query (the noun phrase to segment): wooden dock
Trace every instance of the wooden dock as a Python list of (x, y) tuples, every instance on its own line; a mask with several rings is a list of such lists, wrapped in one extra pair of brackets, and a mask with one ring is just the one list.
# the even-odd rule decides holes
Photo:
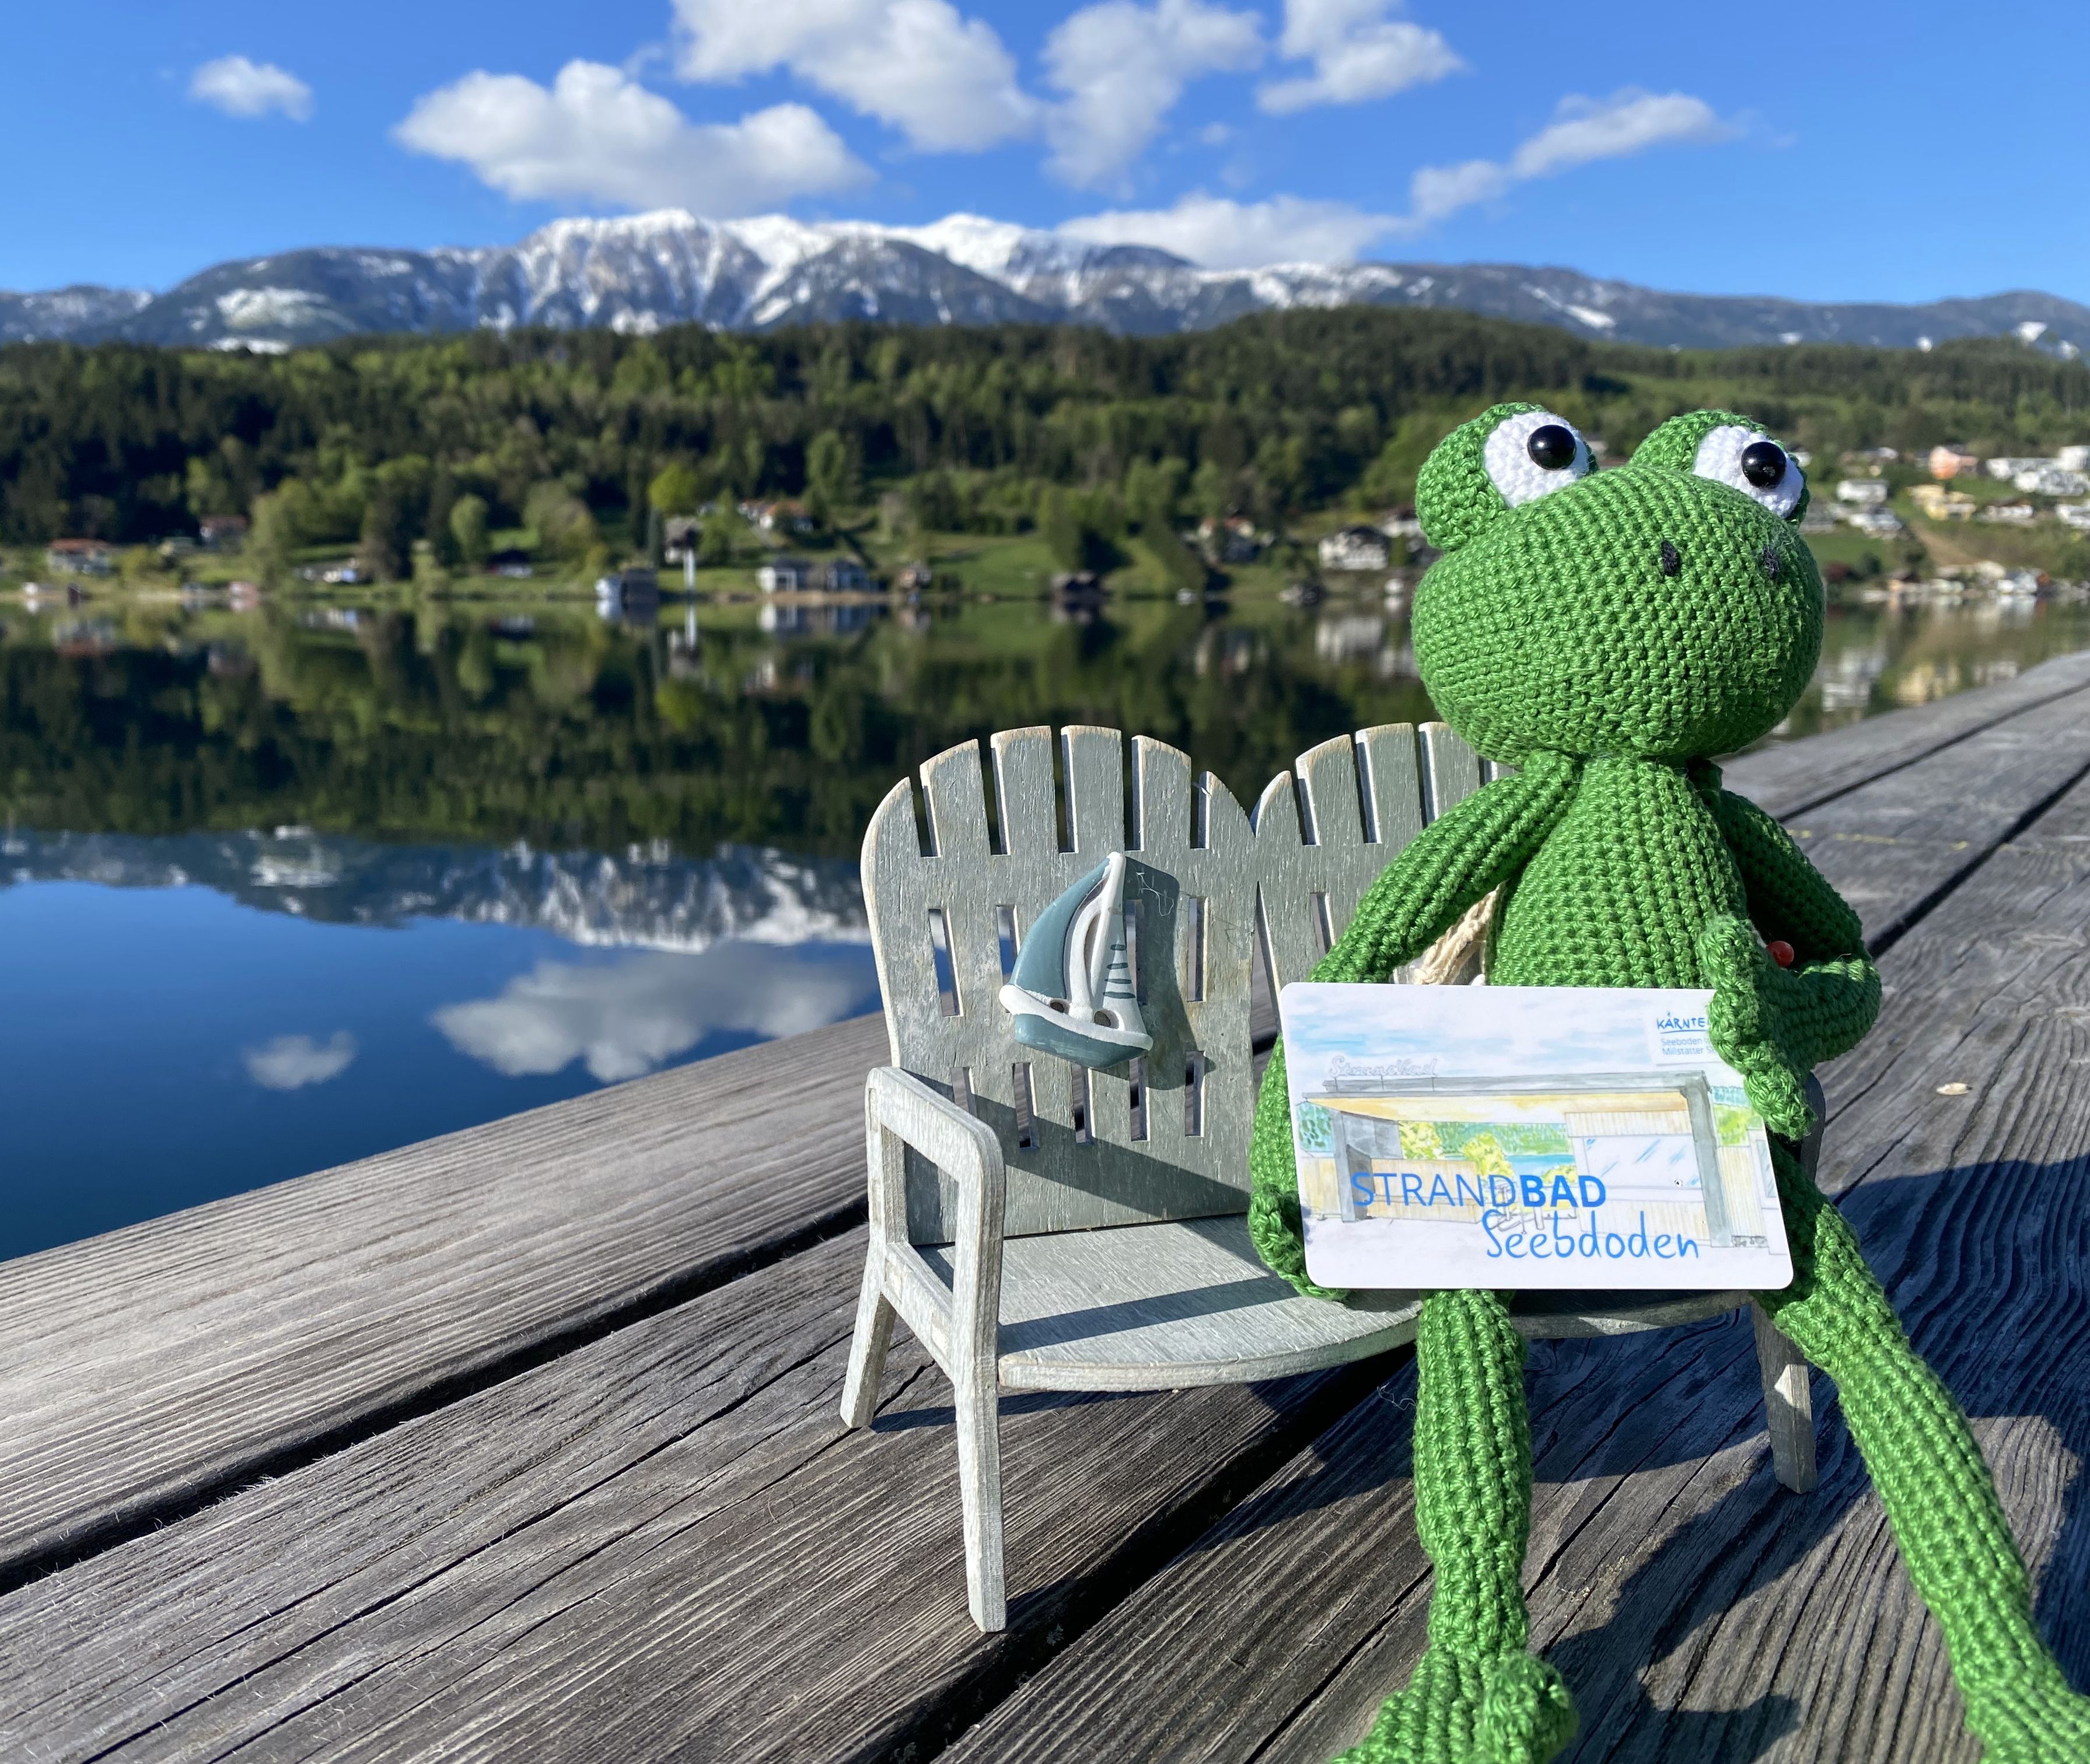
[[(862, 1252), (862, 1079), (886, 1047), (875, 1018), (663, 1075), (0, 1267), (0, 1760), (763, 1760), (1317, 1764), (1356, 1739), (1420, 1650), (1427, 1582), (1407, 1483), (1413, 1371), (1404, 1354), (1277, 1384), (1126, 1397), (1014, 1397), (1005, 1405), (1011, 1627), (983, 1636), (966, 1616), (949, 1388), (902, 1333), (874, 1431), (845, 1432), (836, 1410)], [(2090, 657), (1735, 762), (1729, 779), (1785, 818), (1866, 918), (1887, 988), (1877, 1030), (1824, 1076), (1832, 1105), (1822, 1165), (1916, 1340), (1967, 1407), (2038, 1580), (2040, 1623), (2078, 1686), (2090, 1684)], [(1528, 1573), (1537, 1645), (1568, 1676), (1583, 1715), (1575, 1760), (1972, 1762), (1938, 1636), (1912, 1591), (1823, 1380), (1821, 1487), (1797, 1496), (1773, 1480), (1749, 1325), (1744, 1314), (1681, 1330), (1535, 1346), (1529, 1378), (1539, 1481)]]

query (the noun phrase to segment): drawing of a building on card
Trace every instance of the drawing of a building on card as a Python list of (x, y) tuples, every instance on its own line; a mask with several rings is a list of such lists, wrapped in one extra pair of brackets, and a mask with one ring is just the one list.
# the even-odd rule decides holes
[(1699, 1075), (1645, 1074), (1586, 1078), (1408, 1081), (1346, 1079), (1300, 1105), (1299, 1141), (1327, 1144), (1311, 1176), (1301, 1167), (1301, 1203), (1321, 1218), (1407, 1218), (1419, 1223), (1477, 1224), (1485, 1212), (1568, 1214), (1624, 1204), (1646, 1207), (1658, 1231), (1722, 1247), (1764, 1243), (1754, 1162), (1739, 1131), (1721, 1145), (1711, 1086)]
[[(1329, 1286), (1779, 1287), (1791, 1277), (1767, 1140), (1738, 1078), (1697, 1038), (1685, 1049), (1641, 1028), (1676, 1020), (1637, 1006), (1631, 1023), (1585, 1024), (1573, 1049), (1553, 1050), (1552, 1068), (1508, 1064), (1520, 1037), (1512, 1016), (1581, 1000), (1563, 989), (1544, 1002), (1535, 989), (1430, 999), (1426, 989), (1301, 988), (1288, 1015), (1288, 1065), (1309, 1273)], [(1566, 1071), (1578, 1054), (1592, 1069)]]

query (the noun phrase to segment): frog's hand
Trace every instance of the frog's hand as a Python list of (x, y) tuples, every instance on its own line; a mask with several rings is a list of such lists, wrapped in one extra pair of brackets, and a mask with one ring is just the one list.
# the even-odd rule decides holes
[(1816, 1064), (1857, 1041), (1880, 1008), (1877, 971), (1864, 955), (1832, 958), (1787, 970), (1771, 960), (1748, 923), (1727, 915), (1709, 921), (1699, 934), (1698, 951), (1704, 981), (1714, 990), (1708, 1017), (1709, 1037), (1721, 1057), (1741, 1074), (1752, 1105), (1774, 1131), (1794, 1140), (1804, 1138), (1816, 1123), (1805, 1096), (1806, 1079)]
[[(1312, 972), (1318, 981), (1380, 982), (1418, 955), (1485, 895), (1520, 871), (1566, 811), (1580, 777), (1580, 762), (1566, 755), (1531, 754), (1519, 774), (1490, 783), (1425, 828), (1367, 891), (1349, 926)], [(1249, 1217), (1252, 1239), (1266, 1264), (1308, 1296), (1334, 1298), (1342, 1295), (1316, 1285), (1305, 1274), (1301, 1217), (1282, 1042), (1273, 1049), (1257, 1105), (1251, 1152), (1252, 1192)]]
[(1719, 787), (1718, 770), (1703, 764), (1697, 779), (1744, 880), (1749, 915), (1765, 937), (1782, 939), (1793, 948), (1796, 966), (1779, 976), (1797, 985), (1775, 985), (1778, 1036), (1789, 1053), (1805, 1069), (1842, 1054), (1864, 1037), (1877, 1016), (1880, 1003), (1879, 981), (1867, 952), (1859, 917), (1809, 861), (1783, 827), (1754, 804)]

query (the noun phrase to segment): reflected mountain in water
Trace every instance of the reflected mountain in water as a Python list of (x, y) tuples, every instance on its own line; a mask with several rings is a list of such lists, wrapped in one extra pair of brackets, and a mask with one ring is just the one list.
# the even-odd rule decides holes
[(74, 880), (122, 888), (207, 887), (252, 908), (329, 923), (392, 926), (420, 916), (548, 929), (574, 944), (695, 952), (728, 942), (785, 945), (868, 940), (856, 864), (845, 859), (797, 857), (771, 848), (723, 844), (708, 858), (682, 857), (664, 843), (630, 847), (621, 853), (542, 851), (521, 841), (504, 847), (393, 845), (294, 827), (269, 831), (137, 835), (13, 830), (0, 841), (0, 884)]

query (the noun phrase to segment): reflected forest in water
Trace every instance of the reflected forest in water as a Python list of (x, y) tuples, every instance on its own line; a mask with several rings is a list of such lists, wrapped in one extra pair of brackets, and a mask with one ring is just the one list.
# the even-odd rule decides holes
[[(596, 620), (582, 608), (267, 604), (252, 613), (135, 607), (118, 617), (15, 619), (1, 643), (0, 771), (10, 825), (55, 831), (157, 835), (295, 826), (385, 840), (618, 850), (644, 844), (699, 856), (727, 842), (827, 857), (853, 856), (871, 812), (896, 779), (953, 743), (1022, 724), (1100, 723), (1166, 740), (1218, 775), (1244, 803), (1305, 747), (1362, 725), (1428, 717), (1401, 612), (1364, 597), (1313, 605), (1183, 606), (1166, 599), (1119, 601), (1092, 618), (1056, 620), (1039, 602), (952, 598), (935, 603), (722, 604), (645, 629)], [(1834, 608), (1817, 681), (1783, 734), (1795, 734), (1992, 680), (2090, 640), (2081, 606)]]

